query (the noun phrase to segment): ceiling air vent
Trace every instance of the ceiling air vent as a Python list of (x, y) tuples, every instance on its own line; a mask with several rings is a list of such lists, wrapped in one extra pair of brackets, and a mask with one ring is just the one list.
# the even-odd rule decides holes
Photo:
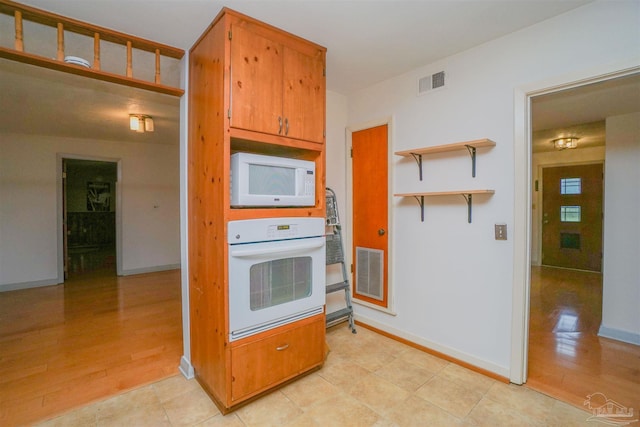
[(441, 71), (425, 77), (420, 78), (418, 82), (418, 94), (420, 95), (428, 92), (432, 90), (441, 88), (445, 86), (445, 71)]

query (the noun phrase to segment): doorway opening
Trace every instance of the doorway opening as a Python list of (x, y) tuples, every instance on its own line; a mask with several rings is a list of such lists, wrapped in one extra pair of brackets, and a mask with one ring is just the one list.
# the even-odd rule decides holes
[[(608, 198), (604, 199), (605, 155), (611, 151), (607, 146), (610, 120), (619, 124), (616, 118), (637, 114), (640, 109), (637, 99), (625, 105), (625, 91), (632, 95), (638, 91), (638, 73), (597, 80), (584, 84), (531, 96), (529, 163), (531, 167), (529, 181), (531, 200), (528, 217), (530, 222), (528, 281), (525, 308), (529, 315), (525, 345), (523, 381), (530, 387), (580, 407), (592, 393), (601, 393), (622, 404), (633, 404), (640, 396), (637, 387), (638, 376), (631, 374), (640, 352), (640, 347), (602, 336), (604, 290), (618, 284), (604, 281), (602, 272), (606, 269), (608, 273), (619, 267), (608, 263), (603, 243), (607, 242), (606, 251), (618, 253), (621, 242), (617, 239), (605, 239), (605, 227), (611, 232), (611, 222), (603, 222), (605, 212), (613, 214), (631, 207), (625, 198), (608, 191)], [(578, 149), (554, 146), (554, 138), (578, 137)], [(622, 169), (618, 166), (619, 157), (613, 156), (610, 163), (607, 157), (607, 168)], [(631, 236), (638, 232), (629, 228)]]
[(117, 212), (119, 208), (117, 203), (116, 190), (118, 179), (118, 162), (111, 161), (77, 158), (62, 158), (62, 224), (63, 268), (65, 280), (88, 275), (115, 276), (117, 272)]

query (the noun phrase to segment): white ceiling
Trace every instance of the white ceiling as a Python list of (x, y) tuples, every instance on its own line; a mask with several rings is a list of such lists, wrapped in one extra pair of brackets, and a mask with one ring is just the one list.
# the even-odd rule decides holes
[[(546, 1), (542, 0), (458, 0), (350, 0), (253, 0), (220, 1), (216, 0), (23, 0), (22, 3), (62, 15), (188, 50), (224, 5), (327, 47), (327, 89), (346, 95), (375, 83), (430, 63), (586, 4), (591, 0)], [(25, 132), (58, 136), (175, 144), (179, 139), (179, 99), (172, 97), (65, 74), (0, 59), (0, 129), (9, 132)], [(574, 105), (563, 96), (550, 95), (535, 105), (536, 129), (560, 128), (604, 119), (603, 112), (592, 111), (576, 117)], [(151, 134), (134, 134), (128, 130), (128, 112), (149, 114), (154, 117), (156, 131)], [(592, 94), (592, 107), (606, 107), (604, 93)], [(631, 92), (623, 90), (615, 93), (617, 97)]]
[(534, 152), (554, 151), (552, 140), (556, 138), (573, 136), (579, 138), (579, 148), (585, 148), (605, 145), (605, 125), (604, 121), (607, 117), (625, 114), (633, 112), (640, 112), (640, 74), (600, 82), (532, 98), (532, 143)]
[(226, 6), (327, 47), (327, 86), (329, 90), (346, 94), (470, 48), (586, 4), (592, 0), (498, 0), (296, 0), (85, 0), (22, 0), (21, 3), (172, 46), (188, 50), (220, 11), (222, 7)]

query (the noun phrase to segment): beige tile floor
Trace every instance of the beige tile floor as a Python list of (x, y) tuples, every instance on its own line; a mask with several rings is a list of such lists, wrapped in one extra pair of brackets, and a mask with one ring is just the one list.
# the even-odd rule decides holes
[(524, 387), (502, 383), (402, 344), (361, 327), (354, 336), (344, 324), (328, 330), (327, 341), (331, 350), (322, 369), (225, 416), (221, 414), (195, 380), (187, 380), (180, 375), (80, 408), (64, 415), (44, 422), (40, 426), (263, 426), (380, 426), (594, 426), (600, 423), (588, 422), (589, 413)]

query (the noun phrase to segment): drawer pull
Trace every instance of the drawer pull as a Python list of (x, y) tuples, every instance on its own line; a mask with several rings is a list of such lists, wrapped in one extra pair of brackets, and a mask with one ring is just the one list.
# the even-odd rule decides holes
[(281, 351), (286, 350), (289, 346), (289, 344), (285, 344), (276, 348), (277, 351)]

